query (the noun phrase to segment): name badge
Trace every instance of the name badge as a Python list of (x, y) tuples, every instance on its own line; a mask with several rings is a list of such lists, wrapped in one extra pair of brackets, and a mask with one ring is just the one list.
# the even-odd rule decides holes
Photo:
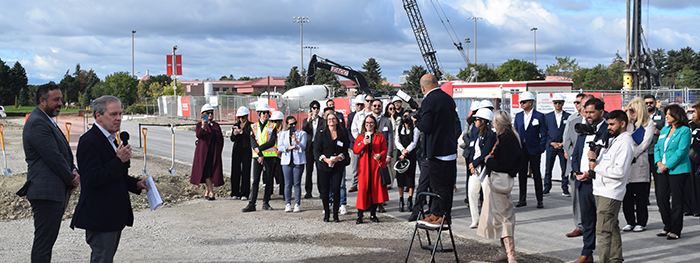
[(469, 146), (472, 147), (474, 147), (475, 143), (475, 141), (471, 141), (473, 142), (470, 142)]
[(663, 139), (667, 137), (667, 134), (663, 134), (659, 136), (659, 139)]
[(532, 121), (532, 125), (535, 126), (539, 125), (539, 123), (538, 119), (533, 119)]
[(661, 116), (654, 116), (653, 119), (656, 120), (661, 120)]
[(268, 128), (267, 131), (271, 133), (273, 130), (272, 128)]
[(603, 157), (603, 161), (610, 161), (611, 159), (611, 158), (610, 154), (604, 154)]
[(384, 132), (388, 132), (388, 127), (385, 127), (381, 130)]
[(697, 129), (695, 130), (693, 130), (692, 134), (695, 135), (697, 134)]
[(341, 141), (337, 141), (337, 145), (340, 147), (343, 147), (343, 142)]
[(563, 124), (566, 124), (567, 122), (567, 120), (563, 120)]

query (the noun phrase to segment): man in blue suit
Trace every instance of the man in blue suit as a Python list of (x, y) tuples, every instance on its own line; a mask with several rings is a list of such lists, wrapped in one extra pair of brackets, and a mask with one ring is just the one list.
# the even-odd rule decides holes
[(514, 124), (516, 130), (522, 143), (522, 149), (524, 160), (523, 164), (519, 172), (519, 201), (515, 207), (522, 207), (527, 205), (526, 197), (527, 191), (527, 177), (529, 169), (532, 171), (535, 187), (535, 192), (538, 203), (536, 208), (543, 208), (543, 193), (542, 178), (540, 170), (541, 153), (545, 151), (545, 147), (547, 136), (547, 131), (544, 122), (544, 114), (533, 109), (535, 97), (529, 92), (525, 92), (519, 95), (519, 102), (523, 111), (516, 114)]
[(544, 181), (544, 188), (543, 195), (548, 196), (552, 186), (552, 172), (554, 165), (555, 158), (559, 157), (560, 166), (562, 174), (561, 178), (562, 196), (571, 196), (568, 187), (568, 176), (565, 174), (567, 159), (564, 155), (563, 145), (563, 136), (567, 120), (571, 114), (562, 110), (565, 100), (565, 96), (562, 94), (555, 94), (552, 100), (553, 101), (554, 111), (550, 112), (545, 115), (545, 126), (547, 129), (547, 139), (546, 144), (547, 148), (546, 155), (546, 167)]

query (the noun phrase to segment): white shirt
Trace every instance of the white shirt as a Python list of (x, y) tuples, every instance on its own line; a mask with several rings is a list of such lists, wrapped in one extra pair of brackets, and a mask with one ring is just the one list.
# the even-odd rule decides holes
[(114, 134), (112, 134), (107, 131), (96, 122), (94, 123), (108, 140), (109, 144), (110, 144), (116, 153), (117, 149), (117, 145), (116, 147), (113, 142), (116, 140), (116, 133)]
[[(356, 113), (354, 117), (351, 129), (351, 134), (352, 132), (353, 137), (357, 138), (359, 136), (362, 129), (362, 124), (364, 120), (367, 115), (372, 114), (372, 111), (365, 108), (365, 110)], [(378, 125), (378, 122), (377, 124), (374, 125)]]
[[(590, 150), (586, 144), (584, 144), (584, 148), (582, 152), (581, 157), (579, 171), (587, 171), (590, 169), (589, 164), (588, 151)], [(584, 142), (587, 143), (592, 141), (595, 139), (595, 135), (587, 135)], [(605, 121), (606, 120), (603, 120), (597, 125), (596, 130), (597, 131), (599, 130), (602, 125)], [(599, 144), (603, 144), (601, 139), (596, 143)], [(584, 122), (585, 124), (585, 119)]]
[(531, 109), (529, 113), (525, 111), (523, 111), (524, 115), (524, 129), (527, 130), (531, 119), (532, 118), (533, 110)]
[(405, 149), (409, 151), (410, 152), (414, 150), (417, 145), (417, 142), (419, 138), (420, 132), (415, 126), (413, 129), (413, 136), (412, 141), (407, 147), (403, 147), (403, 146), (400, 141), (399, 135), (407, 135), (409, 134), (409, 130), (404, 128), (402, 128), (402, 124), (401, 126), (397, 126), (394, 137), (395, 141), (395, 145), (397, 149), (401, 152)]
[(555, 110), (555, 118), (557, 126), (558, 129), (560, 127), (561, 119), (562, 121), (563, 111), (558, 113), (557, 114)]
[(312, 139), (311, 141), (313, 142), (315, 138), (317, 131), (318, 124), (320, 117), (316, 116), (312, 122), (313, 132)]
[(597, 159), (598, 165), (595, 167), (596, 177), (593, 181), (593, 195), (600, 196), (620, 201), (624, 198), (630, 168), (634, 153), (634, 141), (629, 133), (625, 131), (613, 139), (609, 147), (603, 149)]

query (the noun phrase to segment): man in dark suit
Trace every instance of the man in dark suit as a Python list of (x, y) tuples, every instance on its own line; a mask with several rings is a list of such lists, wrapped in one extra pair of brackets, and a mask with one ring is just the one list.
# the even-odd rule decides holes
[(543, 195), (548, 195), (552, 187), (552, 172), (554, 165), (555, 158), (559, 158), (561, 173), (561, 180), (562, 196), (571, 196), (568, 187), (568, 176), (564, 173), (566, 169), (567, 159), (565, 156), (563, 148), (563, 136), (567, 120), (570, 115), (568, 112), (563, 111), (563, 107), (565, 100), (565, 96), (562, 94), (555, 94), (552, 100), (554, 108), (555, 110), (545, 115), (545, 126), (547, 129), (547, 139), (546, 144), (547, 148), (546, 155), (546, 166), (544, 182), (544, 188)]
[(522, 111), (515, 115), (514, 125), (522, 143), (523, 159), (524, 161), (518, 175), (519, 179), (519, 201), (515, 207), (522, 207), (527, 205), (526, 197), (527, 191), (527, 179), (528, 171), (531, 170), (534, 181), (537, 204), (537, 208), (543, 208), (543, 194), (542, 179), (540, 169), (541, 154), (545, 151), (545, 147), (547, 136), (547, 131), (544, 122), (544, 114), (534, 110), (534, 96), (529, 92), (525, 92), (519, 95), (519, 101)]
[(80, 137), (77, 152), (78, 165), (83, 173), (81, 180), (82, 187), (79, 201), (76, 207), (71, 224), (71, 228), (78, 227), (86, 230), (86, 241), (91, 247), (91, 262), (112, 262), (118, 246), (121, 233), (125, 226), (132, 226), (134, 219), (128, 191), (139, 195), (142, 189), (148, 190), (145, 181), (129, 176), (128, 171), (130, 164), (131, 150), (130, 145), (118, 144), (116, 134), (120, 129), (122, 112), (120, 99), (113, 96), (103, 96), (93, 101), (93, 109), (96, 122), (90, 130)]
[[(305, 152), (307, 160), (316, 160), (313, 156), (313, 145), (316, 133), (321, 130), (325, 123), (324, 119), (320, 118), (319, 114), (320, 110), (320, 103), (315, 100), (309, 104), (310, 110), (307, 118), (303, 120), (302, 130), (307, 133), (307, 142)], [(313, 190), (313, 183), (312, 178), (314, 167), (315, 165), (309, 164), (311, 165), (306, 165), (305, 184), (305, 193), (304, 198), (313, 198), (312, 192)]]
[(42, 85), (37, 88), (35, 100), (38, 104), (26, 121), (23, 131), (23, 145), (28, 167), (27, 180), (22, 191), (26, 190), (26, 195), (32, 207), (35, 231), (31, 255), (31, 262), (51, 262), (52, 248), (58, 235), (62, 218), (71, 194), (79, 184), (80, 178), (73, 160), (73, 153), (64, 135), (51, 117), (58, 116), (62, 103), (62, 93), (56, 84), (50, 83)]
[(334, 113), (338, 119), (341, 126), (341, 127), (345, 127), (347, 125), (345, 125), (343, 113), (342, 113), (335, 111), (335, 103), (333, 99), (330, 99), (326, 101), (326, 107), (332, 108), (334, 112)]
[(444, 223), (449, 226), (453, 197), (454, 177), (457, 153), (457, 136), (455, 136), (456, 124), (453, 120), (457, 118), (455, 101), (447, 94), (439, 88), (437, 78), (430, 74), (426, 74), (420, 79), (421, 89), (424, 95), (420, 111), (420, 120), (412, 117), (417, 128), (425, 134), (425, 154), (428, 160), (428, 177), (430, 181), (430, 186), (434, 192), (440, 195), (443, 201), (434, 200), (431, 207), (431, 214), (419, 223), (434, 227)]

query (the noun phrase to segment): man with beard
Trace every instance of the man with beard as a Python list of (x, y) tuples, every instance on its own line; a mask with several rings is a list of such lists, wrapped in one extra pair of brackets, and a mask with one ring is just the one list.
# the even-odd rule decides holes
[(653, 178), (657, 178), (658, 174), (657, 166), (654, 160), (654, 147), (658, 139), (661, 129), (666, 126), (666, 122), (665, 113), (660, 109), (656, 107), (657, 102), (654, 96), (650, 94), (644, 96), (644, 101), (648, 111), (650, 118), (654, 123), (655, 128), (652, 143), (647, 150), (647, 152), (649, 159), (649, 163), (650, 171), (653, 176)]
[(581, 93), (576, 96), (576, 98), (574, 102), (577, 112), (569, 116), (564, 133), (564, 139), (563, 143), (564, 154), (567, 159), (567, 163), (565, 175), (569, 177), (569, 185), (571, 189), (570, 193), (572, 196), (572, 204), (575, 229), (571, 232), (566, 234), (567, 237), (575, 237), (583, 235), (583, 227), (581, 222), (580, 207), (578, 192), (575, 188), (575, 175), (572, 174), (572, 156), (578, 139), (578, 135), (574, 127), (577, 124), (586, 123), (584, 116), (584, 109), (583, 105), (594, 96)]

